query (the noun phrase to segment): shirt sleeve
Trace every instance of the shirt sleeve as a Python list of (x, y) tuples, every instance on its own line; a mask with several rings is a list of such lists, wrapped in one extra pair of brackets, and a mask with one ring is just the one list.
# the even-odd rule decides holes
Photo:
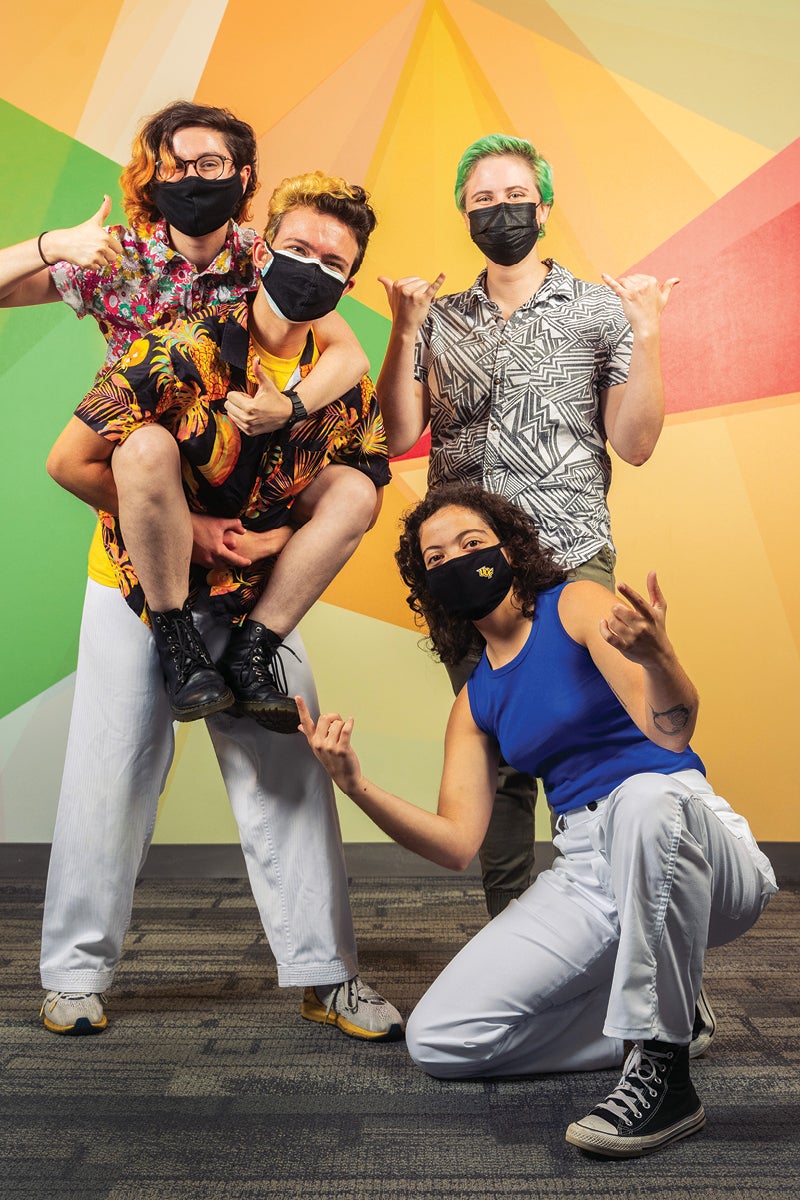
[[(51, 278), (60, 296), (75, 312), (78, 318), (82, 319), (97, 307), (92, 302), (112, 286), (114, 277), (112, 273), (116, 268), (108, 269), (104, 271), (86, 270), (66, 261), (59, 261), (50, 267)], [(109, 231), (113, 233), (123, 245), (127, 230), (122, 226), (109, 226)]]
[(427, 385), (432, 323), (432, 318), (430, 313), (418, 332), (415, 344), (415, 351), (414, 374), (415, 381)]
[(627, 382), (633, 342), (633, 331), (622, 309), (622, 305), (617, 297), (612, 297), (614, 303), (608, 315), (603, 334), (603, 347), (604, 353), (597, 379), (598, 390)]
[(101, 436), (119, 445), (136, 429), (146, 424), (156, 423), (162, 414), (171, 406), (174, 383), (172, 373), (163, 369), (165, 353), (161, 337), (157, 334), (151, 334), (134, 342), (122, 358), (102, 374), (75, 410), (75, 415)]
[(364, 376), (360, 382), (344, 399), (347, 409), (344, 427), (334, 440), (331, 450), (330, 461), (357, 469), (371, 478), (376, 488), (386, 486), (391, 480), (387, 443), (381, 413), (376, 399), (374, 386), (369, 377)]

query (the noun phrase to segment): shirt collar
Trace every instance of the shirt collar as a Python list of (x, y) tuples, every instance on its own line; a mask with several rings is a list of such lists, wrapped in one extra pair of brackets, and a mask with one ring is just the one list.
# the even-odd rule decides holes
[[(544, 281), (534, 294), (520, 307), (524, 308), (553, 299), (573, 299), (575, 295), (575, 281), (573, 275), (554, 260), (549, 258), (542, 260), (549, 269)], [(467, 302), (472, 305), (491, 304), (492, 302), (486, 290), (486, 281), (487, 271), (484, 267), (467, 294)]]
[[(257, 292), (248, 293), (247, 299), (230, 307), (227, 313), (220, 346), (221, 357), (233, 368), (245, 371), (247, 378), (255, 383), (256, 379), (253, 363), (256, 355), (256, 349), (249, 335), (248, 325), (251, 308)], [(298, 366), (302, 368), (312, 361), (314, 350), (313, 330), (309, 330), (304, 348)]]
[[(248, 257), (250, 252), (249, 247), (245, 246), (240, 227), (231, 220), (226, 238), (217, 256), (203, 271), (197, 271), (193, 264), (188, 265), (199, 275), (218, 275), (227, 274), (236, 269), (242, 258)], [(165, 219), (161, 218), (152, 224), (141, 229), (142, 240), (149, 244), (151, 252), (150, 257), (154, 263), (163, 265), (172, 261), (189, 262), (170, 243)]]

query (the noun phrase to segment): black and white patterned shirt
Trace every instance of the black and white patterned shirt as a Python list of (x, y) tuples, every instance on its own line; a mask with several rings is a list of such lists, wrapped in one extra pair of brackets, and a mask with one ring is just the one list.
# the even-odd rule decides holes
[(431, 448), (428, 483), (432, 489), (446, 482), (461, 481), (479, 484), (518, 505), (535, 519), (544, 544), (553, 549), (563, 566), (572, 568), (589, 560), (604, 544), (613, 547), (606, 497), (610, 483), (611, 469), (600, 411), (600, 391), (627, 380), (633, 335), (618, 298), (608, 287), (583, 282), (552, 260), (545, 260), (550, 269), (539, 290), (506, 321), (485, 290), (485, 271), (468, 291), (436, 299), (417, 339), (415, 378), (427, 386), (431, 400)]

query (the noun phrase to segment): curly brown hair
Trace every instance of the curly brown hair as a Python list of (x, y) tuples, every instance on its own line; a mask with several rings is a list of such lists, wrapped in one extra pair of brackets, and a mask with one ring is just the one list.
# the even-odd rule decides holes
[(525, 618), (532, 617), (536, 597), (539, 593), (564, 581), (568, 575), (556, 562), (550, 550), (540, 544), (537, 529), (531, 517), (502, 497), (470, 484), (453, 483), (443, 486), (431, 492), (402, 518), (403, 528), (395, 557), (403, 580), (410, 590), (406, 601), (414, 613), (418, 626), (427, 625), (429, 648), (442, 663), (451, 667), (463, 660), (469, 652), (482, 650), (484, 642), (474, 624), (468, 619), (451, 616), (431, 595), (427, 586), (428, 571), (423, 560), (420, 544), (420, 529), (424, 522), (445, 507), (456, 506), (470, 510), (482, 518), (494, 532), (507, 553), (514, 577), (513, 588), (514, 601)]
[(251, 201), (258, 188), (256, 139), (252, 127), (225, 109), (180, 100), (172, 103), (143, 121), (133, 141), (131, 160), (124, 168), (120, 177), (123, 207), (130, 225), (134, 227), (155, 222), (161, 215), (152, 198), (152, 186), (155, 180), (156, 163), (161, 159), (169, 165), (174, 165), (173, 137), (181, 129), (196, 126), (209, 128), (220, 134), (232, 158), (237, 172), (247, 165), (251, 166), (251, 174), (235, 217), (238, 222), (249, 219)]

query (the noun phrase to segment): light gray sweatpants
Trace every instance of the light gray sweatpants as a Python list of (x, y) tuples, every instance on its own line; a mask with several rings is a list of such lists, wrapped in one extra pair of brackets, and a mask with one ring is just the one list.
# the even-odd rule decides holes
[[(135, 880), (151, 843), (158, 803), (174, 753), (173, 723), (152, 632), (130, 610), (118, 590), (89, 581), (84, 606), (72, 717), (46, 890), (40, 967), (45, 989), (99, 992), (110, 987), (130, 918)], [(354, 976), (358, 968), (341, 837), (331, 782), (301, 734), (271, 734), (249, 718), (233, 718), (222, 713), (208, 719), (207, 724), (237, 824), (252, 890), (283, 986), (337, 983)], [(312, 673), (299, 635), (295, 631), (285, 642), (300, 658), (282, 653), (291, 695), (302, 694), (316, 716), (318, 706)], [(220, 656), (231, 629), (202, 613), (195, 618), (213, 658)]]
[(770, 863), (758, 848), (747, 825), (712, 789), (700, 771), (684, 771), (673, 775), (641, 774), (629, 778), (605, 799), (559, 818), (555, 843), (560, 855), (526, 892), (476, 935), (444, 970), (414, 1009), (407, 1027), (407, 1044), (414, 1061), (430, 1074), (446, 1078), (529, 1074), (568, 1070), (591, 1070), (621, 1065), (624, 1039), (657, 1039), (680, 1044), (689, 1042), (707, 945), (723, 944), (745, 932), (757, 919), (776, 886)]

